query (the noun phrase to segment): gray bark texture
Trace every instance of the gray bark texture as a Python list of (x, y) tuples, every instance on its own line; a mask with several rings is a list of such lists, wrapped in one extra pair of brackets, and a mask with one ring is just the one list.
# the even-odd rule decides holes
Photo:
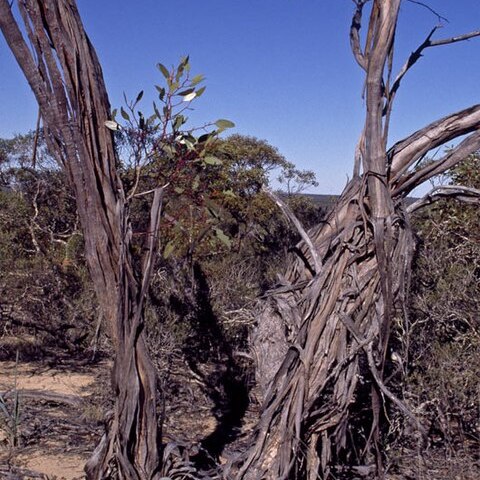
[(114, 475), (127, 480), (157, 478), (160, 465), (157, 413), (157, 389), (155, 373), (146, 348), (143, 331), (143, 301), (151, 272), (151, 265), (158, 228), (158, 221), (161, 203), (161, 190), (156, 192), (152, 210), (150, 247), (140, 274), (135, 276), (131, 254), (131, 230), (123, 187), (116, 169), (117, 161), (112, 133), (104, 125), (110, 114), (110, 107), (99, 61), (83, 27), (75, 2), (71, 0), (21, 0), (18, 6), (27, 40), (19, 27), (7, 0), (0, 0), (0, 27), (38, 102), (48, 146), (66, 172), (75, 192), (79, 216), (84, 236), (86, 257), (96, 293), (113, 341), (116, 354), (113, 370), (112, 380), (116, 403), (107, 425), (107, 431), (86, 467), (88, 479), (105, 479)]
[[(230, 471), (236, 480), (337, 478), (338, 474), (359, 475), (363, 473), (383, 478), (381, 439), (384, 403), (392, 404), (425, 436), (425, 430), (408, 408), (384, 383), (384, 374), (393, 322), (403, 319), (411, 265), (413, 240), (409, 225), (409, 215), (436, 198), (450, 196), (478, 203), (479, 193), (458, 187), (436, 191), (407, 210), (404, 198), (418, 185), (458, 163), (480, 148), (480, 106), (476, 105), (436, 121), (387, 149), (389, 122), (394, 99), (402, 79), (427, 47), (440, 46), (478, 36), (479, 31), (450, 39), (432, 41), (434, 30), (408, 60), (395, 79), (392, 75), (395, 34), (401, 0), (357, 0), (351, 28), (352, 51), (365, 76), (366, 117), (364, 128), (356, 149), (354, 175), (323, 224), (304, 235), (298, 247), (303, 255), (292, 254), (281, 282), (259, 306), (256, 329), (252, 335), (252, 346), (257, 366), (257, 381), (263, 403), (261, 416), (252, 439), (252, 445)], [(419, 168), (413, 168), (429, 151), (463, 135), (464, 139), (444, 156)], [(362, 46), (360, 32), (363, 11), (369, 3), (370, 15), (365, 39)], [(353, 413), (359, 411), (369, 412), (359, 426)]]

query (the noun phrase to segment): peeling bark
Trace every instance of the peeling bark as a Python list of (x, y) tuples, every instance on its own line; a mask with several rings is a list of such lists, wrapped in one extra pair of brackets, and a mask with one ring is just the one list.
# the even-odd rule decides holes
[(112, 376), (112, 380), (116, 403), (105, 435), (86, 468), (88, 479), (104, 479), (115, 475), (124, 479), (152, 479), (160, 477), (159, 431), (157, 419), (157, 389), (155, 373), (145, 345), (143, 329), (143, 301), (151, 273), (151, 261), (156, 244), (162, 195), (156, 193), (151, 224), (151, 240), (142, 272), (134, 274), (131, 250), (131, 230), (122, 183), (116, 170), (117, 160), (112, 134), (103, 123), (109, 119), (110, 108), (99, 61), (83, 27), (75, 2), (71, 0), (21, 0), (18, 5), (28, 38), (33, 48), (31, 52), (6, 0), (0, 0), (0, 28), (26, 77), (38, 101), (49, 148), (66, 172), (75, 192), (78, 212), (85, 240), (86, 257), (96, 293), (114, 343), (116, 355)]
[[(478, 104), (434, 122), (387, 149), (390, 115), (399, 83), (420, 56), (412, 56), (391, 82), (395, 36), (400, 0), (374, 0), (371, 4), (370, 18), (363, 49), (360, 37), (362, 13), (369, 1), (357, 0), (350, 35), (352, 50), (356, 61), (365, 72), (366, 121), (355, 155), (354, 178), (347, 186), (325, 223), (309, 232), (298, 246), (302, 255), (291, 254), (282, 282), (259, 307), (257, 326), (252, 338), (263, 405), (251, 446), (236, 464), (234, 476), (237, 480), (334, 478), (347, 464), (351, 474), (363, 471), (383, 479), (381, 443), (382, 413), (385, 401), (391, 402), (424, 436), (425, 430), (408, 408), (386, 385), (383, 378), (393, 320), (403, 318), (414, 241), (409, 226), (409, 215), (437, 197), (453, 197), (478, 203), (478, 192), (460, 187), (436, 190), (407, 210), (404, 199), (410, 191), (433, 176), (451, 168), (480, 148), (480, 112)], [(440, 159), (416, 170), (415, 165), (429, 151), (465, 134), (469, 134), (460, 144)], [(478, 36), (478, 32), (439, 41), (432, 40), (434, 30), (418, 50), (453, 43)], [(355, 422), (355, 411), (369, 411), (360, 428)], [(278, 350), (287, 352), (281, 362), (278, 357)], [(311, 241), (316, 254), (312, 255)]]

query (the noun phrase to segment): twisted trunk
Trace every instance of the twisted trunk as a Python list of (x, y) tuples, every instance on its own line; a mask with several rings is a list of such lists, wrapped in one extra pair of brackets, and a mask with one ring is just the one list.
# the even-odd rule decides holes
[[(317, 479), (319, 471), (328, 476), (332, 461), (349, 443), (352, 435), (362, 434), (372, 439), (362, 446), (366, 454), (370, 443), (375, 444), (379, 412), (378, 404), (368, 426), (362, 433), (350, 424), (350, 407), (356, 400), (359, 378), (377, 393), (386, 388), (381, 379), (386, 353), (392, 315), (402, 308), (406, 277), (409, 268), (411, 240), (401, 201), (385, 222), (385, 239), (381, 240), (384, 253), (382, 259), (377, 255), (379, 233), (366, 218), (367, 199), (361, 195), (366, 182), (360, 177), (350, 183), (324, 226), (309, 233), (322, 262), (321, 270), (312, 274), (312, 264), (306, 265), (299, 256), (291, 259), (281, 286), (270, 294), (269, 302), (261, 310), (258, 320), (259, 327), (253, 341), (259, 365), (269, 364), (272, 360), (265, 341), (272, 338), (272, 331), (263, 333), (264, 325), (278, 324), (288, 331), (283, 348), (289, 349), (282, 363), (276, 362), (277, 372), (273, 378), (269, 375), (270, 369), (258, 371), (265, 398), (254, 445), (249, 451), (237, 476), (246, 479), (285, 479), (294, 473), (300, 478)], [(392, 302), (387, 304), (383, 277), (388, 270)], [(301, 244), (303, 256), (308, 261), (312, 258), (306, 246)], [(361, 454), (357, 459), (349, 458), (353, 463), (361, 461)]]
[(156, 382), (154, 369), (148, 355), (143, 336), (143, 302), (151, 271), (151, 260), (154, 250), (162, 196), (157, 193), (152, 213), (150, 249), (140, 276), (134, 274), (131, 252), (131, 231), (122, 183), (116, 170), (117, 161), (112, 134), (103, 123), (109, 119), (110, 108), (99, 61), (83, 27), (75, 2), (71, 0), (21, 0), (18, 4), (26, 32), (34, 52), (29, 49), (13, 15), (8, 0), (0, 0), (0, 28), (26, 77), (38, 101), (49, 148), (65, 171), (74, 189), (85, 242), (86, 258), (98, 299), (112, 338), (116, 354), (112, 378), (116, 402), (106, 433), (86, 468), (89, 480), (107, 478), (115, 472), (123, 479), (150, 479), (158, 477), (159, 459), (159, 432), (157, 422)]
[[(430, 40), (434, 30), (408, 60), (392, 83), (394, 42), (401, 0), (376, 0), (372, 2), (366, 39), (362, 48), (360, 34), (363, 9), (370, 0), (355, 0), (356, 7), (351, 27), (351, 45), (356, 61), (365, 72), (366, 115), (364, 128), (356, 150), (353, 180), (347, 186), (326, 222), (309, 233), (310, 239), (299, 244), (300, 255), (292, 255), (281, 283), (260, 306), (257, 325), (251, 340), (256, 362), (258, 386), (263, 400), (262, 413), (252, 440), (252, 445), (238, 462), (234, 478), (241, 479), (337, 478), (344, 465), (350, 465), (349, 476), (373, 474), (383, 477), (380, 441), (383, 404), (386, 400), (392, 403), (425, 435), (423, 428), (404, 404), (390, 391), (383, 378), (388, 356), (388, 348), (393, 321), (403, 317), (413, 244), (405, 202), (408, 193), (426, 180), (452, 167), (480, 148), (480, 107), (476, 105), (434, 122), (387, 149), (390, 116), (395, 95), (403, 78), (427, 47), (443, 45), (478, 36), (480, 32), (437, 41)], [(432, 149), (463, 135), (468, 136), (443, 157), (420, 168), (415, 165)], [(440, 194), (478, 200), (478, 193), (457, 188)], [(424, 201), (417, 204), (411, 211), (428, 203)]]

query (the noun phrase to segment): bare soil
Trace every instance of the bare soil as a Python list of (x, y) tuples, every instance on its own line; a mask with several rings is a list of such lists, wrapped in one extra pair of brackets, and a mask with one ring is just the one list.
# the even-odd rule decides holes
[[(53, 364), (48, 362), (18, 362), (5, 361), (0, 363), (0, 391), (5, 401), (5, 406), (10, 414), (13, 410), (16, 391), (19, 399), (18, 445), (12, 448), (12, 437), (6, 427), (0, 429), (0, 478), (17, 479), (71, 480), (84, 478), (83, 466), (102, 432), (101, 420), (103, 415), (103, 410), (95, 400), (99, 380), (107, 374), (108, 366), (105, 362), (94, 365), (80, 367), (70, 362)], [(5, 412), (2, 419), (5, 423)]]
[[(20, 415), (18, 426), (18, 445), (12, 448), (12, 440), (4, 427), (0, 424), (0, 479), (13, 480), (79, 480), (85, 478), (83, 470), (86, 461), (97, 444), (103, 431), (103, 421), (106, 411), (112, 407), (109, 378), (111, 363), (106, 361), (82, 365), (82, 360), (72, 359), (56, 359), (28, 362), (0, 361), (0, 393), (5, 400), (8, 412), (12, 412), (16, 391), (19, 397)], [(179, 373), (171, 376), (169, 387), (176, 393), (167, 400), (165, 408), (164, 441), (181, 442), (199, 451), (203, 440), (214, 433), (218, 427), (218, 420), (212, 412), (212, 404), (200, 383), (190, 383), (189, 375), (182, 363), (179, 367)], [(2, 411), (0, 410), (0, 423), (2, 419)]]

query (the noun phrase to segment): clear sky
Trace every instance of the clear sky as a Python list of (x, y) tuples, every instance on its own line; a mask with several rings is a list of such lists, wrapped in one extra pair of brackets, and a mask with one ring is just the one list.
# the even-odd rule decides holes
[[(363, 77), (350, 52), (348, 34), (354, 5), (351, 0), (187, 0), (181, 2), (158, 0), (77, 0), (84, 23), (102, 63), (112, 106), (121, 106), (123, 92), (133, 98), (141, 89), (145, 90), (144, 109), (147, 113), (155, 94), (154, 83), (161, 83), (161, 76), (155, 66), (158, 61), (169, 66), (176, 63), (182, 55), (189, 54), (193, 72), (206, 74), (207, 91), (195, 104), (195, 112), (190, 117), (194, 125), (225, 117), (237, 123), (233, 131), (265, 139), (299, 167), (315, 170), (319, 181), (318, 193), (339, 193), (351, 171), (354, 148), (363, 122), (364, 106), (361, 96)], [(392, 121), (391, 143), (436, 118), (480, 101), (480, 38), (469, 41), (429, 50), (406, 79), (398, 97)], [(0, 136), (5, 137), (34, 128), (37, 110), (34, 100), (4, 41), (0, 37)], [(398, 68), (438, 22), (437, 17), (420, 5), (404, 0), (399, 25), (396, 63)], [(480, 29), (480, 0), (423, 0), (449, 20), (436, 36), (447, 37)]]

